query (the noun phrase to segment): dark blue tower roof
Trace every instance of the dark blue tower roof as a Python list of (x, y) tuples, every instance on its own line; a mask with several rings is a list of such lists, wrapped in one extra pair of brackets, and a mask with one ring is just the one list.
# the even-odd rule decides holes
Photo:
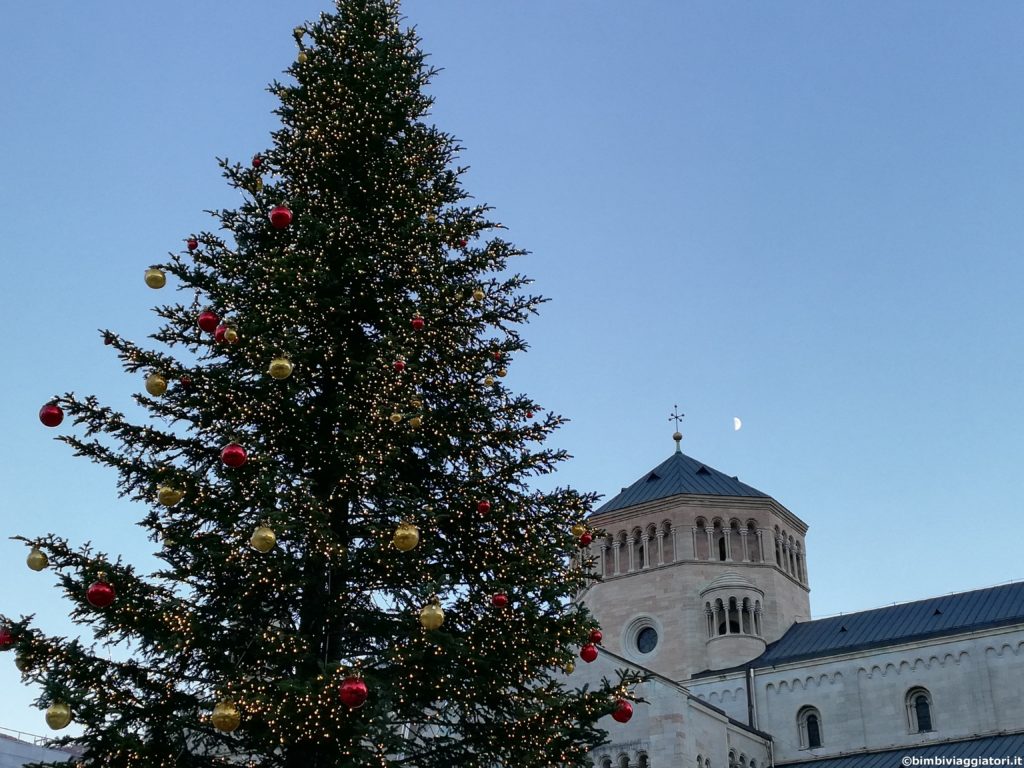
[(680, 452), (676, 452), (672, 456), (626, 488), (595, 511), (595, 515), (633, 506), (641, 503), (683, 494), (770, 498), (767, 494), (741, 482), (735, 477), (729, 476)]

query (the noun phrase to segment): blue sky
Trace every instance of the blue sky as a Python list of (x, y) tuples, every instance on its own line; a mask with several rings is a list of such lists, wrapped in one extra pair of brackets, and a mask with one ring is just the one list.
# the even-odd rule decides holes
[[(527, 332), (533, 350), (512, 366), (508, 382), (574, 420), (554, 441), (575, 455), (557, 480), (610, 495), (671, 454), (671, 405), (686, 412), (684, 451), (770, 494), (809, 523), (808, 560), (814, 613), (824, 616), (1024, 577), (1016, 535), (1024, 490), (1021, 455), (1024, 330), (1020, 309), (1024, 223), (1024, 49), (1018, 44), (1024, 9), (1018, 2), (776, 3), (577, 0), (410, 0), (404, 7), (438, 66), (436, 121), (464, 141), (468, 191), (495, 206), (513, 241), (534, 253), (519, 265), (553, 301)], [(122, 408), (142, 384), (121, 373), (94, 329), (107, 326), (138, 339), (156, 327), (141, 272), (209, 221), (201, 211), (239, 201), (219, 178), (214, 156), (245, 159), (268, 142), (273, 101), (263, 88), (295, 57), (290, 29), (327, 5), (314, 0), (87, 4), (38, 0), (6, 8), (0, 47), (5, 82), (0, 135), (3, 158), (0, 191), (0, 320), (8, 332), (0, 464), (6, 496), (0, 510), (1, 610), (37, 614), (44, 628), (66, 633), (66, 606), (47, 573), (30, 573), (8, 535), (53, 532), (147, 563), (150, 547), (133, 523), (144, 511), (116, 499), (113, 474), (69, 455), (36, 420), (37, 409), (52, 393), (72, 389)], [(0, 659), (0, 725), (38, 733), (46, 729), (8, 659)]]

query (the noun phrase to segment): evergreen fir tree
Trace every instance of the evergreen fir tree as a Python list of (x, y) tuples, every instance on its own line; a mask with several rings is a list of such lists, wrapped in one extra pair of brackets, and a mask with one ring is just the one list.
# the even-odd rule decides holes
[[(423, 92), (434, 73), (392, 0), (338, 0), (335, 12), (294, 30), (300, 52), (286, 83), (273, 83), (281, 124), (269, 149), (245, 164), (221, 162), (227, 180), (247, 195), (239, 208), (215, 212), (220, 230), (196, 234), (164, 263), (146, 270), (145, 284), (160, 289), (168, 279), (195, 300), (158, 306), (162, 324), (151, 345), (138, 345), (109, 330), (103, 337), (146, 392), (135, 397), (151, 418), (141, 426), (90, 397), (60, 396), (39, 413), (53, 427), (66, 415), (76, 428), (60, 435), (80, 455), (118, 470), (121, 493), (150, 508), (142, 522), (166, 567), (146, 577), (121, 560), (53, 536), (31, 541), (30, 567), (55, 569), (76, 621), (91, 630), (96, 642), (46, 636), (29, 618), (0, 620), (0, 644), (13, 648), (27, 682), (39, 684), (52, 727), (72, 719), (84, 728), (82, 765), (108, 768), (213, 766), (498, 766), (587, 765), (586, 753), (606, 737), (596, 721), (612, 712), (634, 678), (607, 681), (601, 690), (573, 690), (563, 676), (596, 624), (574, 597), (595, 575), (579, 539), (593, 496), (566, 489), (537, 494), (530, 479), (551, 472), (566, 455), (542, 443), (563, 421), (502, 384), (506, 369), (526, 347), (518, 329), (542, 302), (505, 263), (524, 252), (498, 236), (487, 206), (467, 204), (454, 139), (426, 122), (432, 99)], [(103, 644), (130, 651), (111, 661)]]

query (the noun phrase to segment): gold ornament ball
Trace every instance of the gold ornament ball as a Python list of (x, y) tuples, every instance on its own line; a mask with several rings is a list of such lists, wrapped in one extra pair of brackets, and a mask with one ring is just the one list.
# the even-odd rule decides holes
[(163, 395), (167, 390), (168, 384), (165, 377), (157, 373), (153, 373), (146, 378), (145, 385), (145, 389), (150, 395), (157, 396)]
[(235, 730), (239, 727), (241, 720), (241, 715), (233, 701), (221, 701), (216, 704), (211, 715), (211, 721), (216, 729), (226, 732), (231, 732)]
[(268, 372), (271, 377), (277, 380), (283, 380), (288, 378), (293, 372), (293, 365), (290, 360), (284, 357), (277, 357), (272, 360), (269, 367)]
[(419, 416), (414, 416), (408, 420), (409, 426), (413, 428), (419, 428), (422, 424), (422, 418)]
[(586, 527), (583, 523), (575, 523), (571, 528), (571, 532), (574, 538), (578, 538), (588, 531)]
[(255, 190), (260, 191), (264, 188), (264, 182), (262, 177), (257, 176), (254, 182), (254, 186)]
[(303, 64), (308, 60), (308, 54), (304, 51), (300, 51), (297, 56), (298, 63)]
[(440, 605), (433, 601), (422, 608), (420, 614), (420, 622), (423, 627), (428, 630), (436, 630), (442, 626), (444, 619), (444, 613)]
[(184, 491), (170, 486), (164, 485), (157, 488), (157, 499), (160, 504), (164, 506), (171, 507), (180, 502), (184, 495)]
[(155, 267), (151, 267), (146, 270), (144, 274), (144, 278), (146, 285), (152, 289), (162, 289), (166, 284), (166, 275), (162, 269)]
[(277, 538), (273, 530), (266, 526), (261, 525), (256, 528), (250, 540), (251, 546), (260, 553), (267, 553), (276, 546)]
[(391, 414), (390, 419), (392, 423), (397, 424), (401, 422), (403, 417), (402, 414), (396, 412)]
[(65, 703), (53, 703), (47, 710), (45, 716), (45, 720), (48, 726), (53, 730), (60, 730), (68, 726), (72, 719), (72, 714), (70, 708)]
[(393, 535), (393, 544), (399, 551), (406, 552), (412, 550), (418, 545), (420, 539), (419, 530), (416, 526), (410, 523), (401, 523)]
[(411, 406), (415, 409), (422, 408), (423, 402), (418, 398), (413, 398), (410, 402)]
[(473, 291), (472, 297), (475, 301), (480, 302), (485, 298), (485, 294), (483, 290), (478, 288)]
[(225, 330), (224, 334), (224, 338), (226, 342), (231, 343), (235, 343), (239, 340), (239, 335), (236, 329), (232, 327), (230, 327)]
[(47, 555), (37, 548), (33, 547), (28, 556), (26, 561), (29, 568), (34, 571), (40, 571), (44, 569), (48, 566), (48, 559)]
[(566, 674), (572, 674), (575, 669), (575, 663), (571, 660), (564, 665), (564, 670)]
[(305, 27), (298, 26), (293, 29), (293, 35), (296, 37), (302, 37), (305, 32)]
[(427, 218), (428, 223), (433, 223), (435, 222), (437, 218), (435, 214), (433, 213), (429, 213), (426, 218)]
[(495, 384), (495, 379), (491, 376), (488, 375), (484, 380), (484, 384), (487, 386), (491, 386)]
[(497, 374), (499, 377), (503, 377), (507, 376), (507, 369), (503, 368), (499, 369), (498, 368)]

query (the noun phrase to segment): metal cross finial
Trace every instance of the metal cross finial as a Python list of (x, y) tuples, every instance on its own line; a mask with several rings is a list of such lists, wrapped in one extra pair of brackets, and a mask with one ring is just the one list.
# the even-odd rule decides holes
[(678, 405), (675, 403), (673, 413), (668, 420), (676, 422), (676, 430), (672, 437), (676, 443), (676, 453), (681, 453), (681, 449), (680, 444), (683, 436), (679, 429), (680, 424), (685, 415), (678, 412)]

